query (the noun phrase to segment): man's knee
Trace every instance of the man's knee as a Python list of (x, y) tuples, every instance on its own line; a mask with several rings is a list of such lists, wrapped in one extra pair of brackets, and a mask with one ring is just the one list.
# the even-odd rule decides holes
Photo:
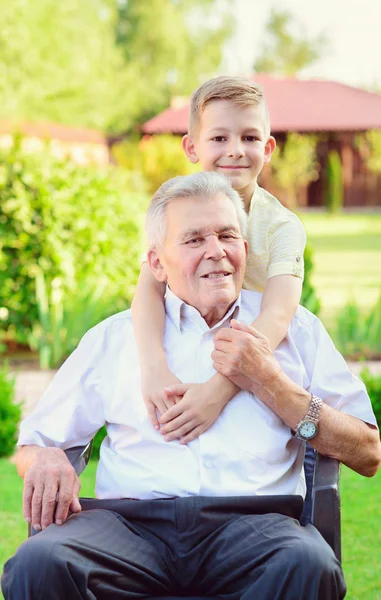
[(328, 594), (326, 598), (343, 598), (346, 591), (345, 582), (341, 566), (331, 549), (316, 531), (312, 532), (306, 531), (306, 535), (294, 540), (290, 548), (284, 549), (284, 553), (290, 570), (297, 574), (300, 579), (305, 585), (309, 582), (320, 592), (318, 597), (324, 597), (324, 593)]
[(60, 544), (51, 537), (39, 534), (27, 540), (20, 546), (13, 557), (9, 559), (5, 565), (2, 580), (3, 593), (5, 598), (22, 598), (21, 593), (25, 594), (25, 597), (36, 597), (46, 586), (47, 588), (56, 581), (57, 573), (64, 564), (64, 554), (63, 549)]

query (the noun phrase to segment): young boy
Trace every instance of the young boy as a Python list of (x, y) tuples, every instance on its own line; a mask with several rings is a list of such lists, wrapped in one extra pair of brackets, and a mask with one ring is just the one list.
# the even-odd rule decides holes
[[(248, 237), (249, 253), (244, 284), (245, 289), (263, 292), (260, 314), (252, 325), (270, 340), (273, 351), (285, 336), (300, 299), (304, 272), (303, 257), (306, 239), (304, 228), (297, 216), (282, 206), (278, 200), (257, 185), (257, 179), (265, 163), (269, 163), (276, 144), (275, 139), (271, 136), (268, 112), (262, 90), (257, 84), (244, 78), (223, 76), (209, 80), (196, 90), (191, 99), (189, 130), (182, 140), (182, 146), (191, 163), (199, 162), (203, 170), (223, 173), (242, 197), (248, 217)], [(165, 286), (156, 281), (145, 261), (142, 265), (135, 297), (132, 306), (134, 327), (140, 356), (143, 396), (153, 426), (161, 431), (167, 440), (180, 439), (180, 443), (187, 443), (197, 437), (213, 423), (227, 403), (239, 389), (229, 380), (217, 372), (208, 382), (200, 384), (182, 384), (167, 367), (162, 341), (164, 326), (164, 302)]]

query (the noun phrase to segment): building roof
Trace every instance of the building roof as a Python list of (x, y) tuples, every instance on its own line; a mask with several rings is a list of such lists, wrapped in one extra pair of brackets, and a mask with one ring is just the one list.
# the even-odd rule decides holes
[[(265, 75), (256, 75), (251, 78), (261, 84), (264, 90), (270, 113), (271, 127), (273, 132), (282, 132), (293, 131), (297, 132), (346, 131), (364, 131), (372, 129), (381, 129), (381, 94), (373, 93), (336, 82), (320, 80), (303, 80), (284, 78), (276, 78)], [(166, 133), (183, 134), (187, 132), (189, 105), (189, 100), (184, 106), (169, 108), (146, 122), (142, 127), (143, 133), (148, 134)]]
[(36, 137), (46, 139), (56, 139), (69, 142), (77, 142), (93, 144), (107, 144), (107, 140), (105, 135), (97, 130), (65, 126), (60, 124), (49, 122), (30, 123), (24, 122), (16, 122), (5, 120), (0, 120), (0, 134), (10, 134), (19, 133), (29, 137)]

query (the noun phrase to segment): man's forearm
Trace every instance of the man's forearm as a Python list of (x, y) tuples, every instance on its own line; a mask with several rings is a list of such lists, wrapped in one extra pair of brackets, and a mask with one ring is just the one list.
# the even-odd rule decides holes
[[(339, 411), (323, 403), (320, 413), (318, 434), (309, 443), (321, 454), (333, 457), (364, 476), (372, 476), (376, 474), (381, 462), (381, 445), (377, 429), (356, 418)], [(311, 399), (311, 394), (303, 389), (282, 372), (272, 378), (259, 390), (257, 385), (252, 391), (270, 408), (294, 431), (297, 425), (307, 414)]]

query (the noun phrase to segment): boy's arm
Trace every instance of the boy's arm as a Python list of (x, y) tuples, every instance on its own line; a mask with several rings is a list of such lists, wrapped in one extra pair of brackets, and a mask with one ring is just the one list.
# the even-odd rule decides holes
[(264, 336), (268, 338), (272, 350), (275, 350), (286, 334), (290, 323), (294, 316), (301, 297), (303, 282), (301, 278), (291, 275), (278, 275), (268, 279), (263, 295), (260, 314), (252, 325), (261, 332)]
[(143, 396), (151, 422), (155, 428), (159, 428), (156, 412), (156, 407), (162, 415), (168, 407), (173, 405), (174, 401), (167, 398), (163, 391), (166, 386), (181, 382), (174, 376), (168, 368), (162, 342), (165, 322), (165, 309), (164, 304), (165, 284), (158, 281), (154, 276), (147, 262), (143, 262), (136, 289), (135, 296), (131, 304), (134, 331), (137, 344), (141, 369), (142, 387)]

